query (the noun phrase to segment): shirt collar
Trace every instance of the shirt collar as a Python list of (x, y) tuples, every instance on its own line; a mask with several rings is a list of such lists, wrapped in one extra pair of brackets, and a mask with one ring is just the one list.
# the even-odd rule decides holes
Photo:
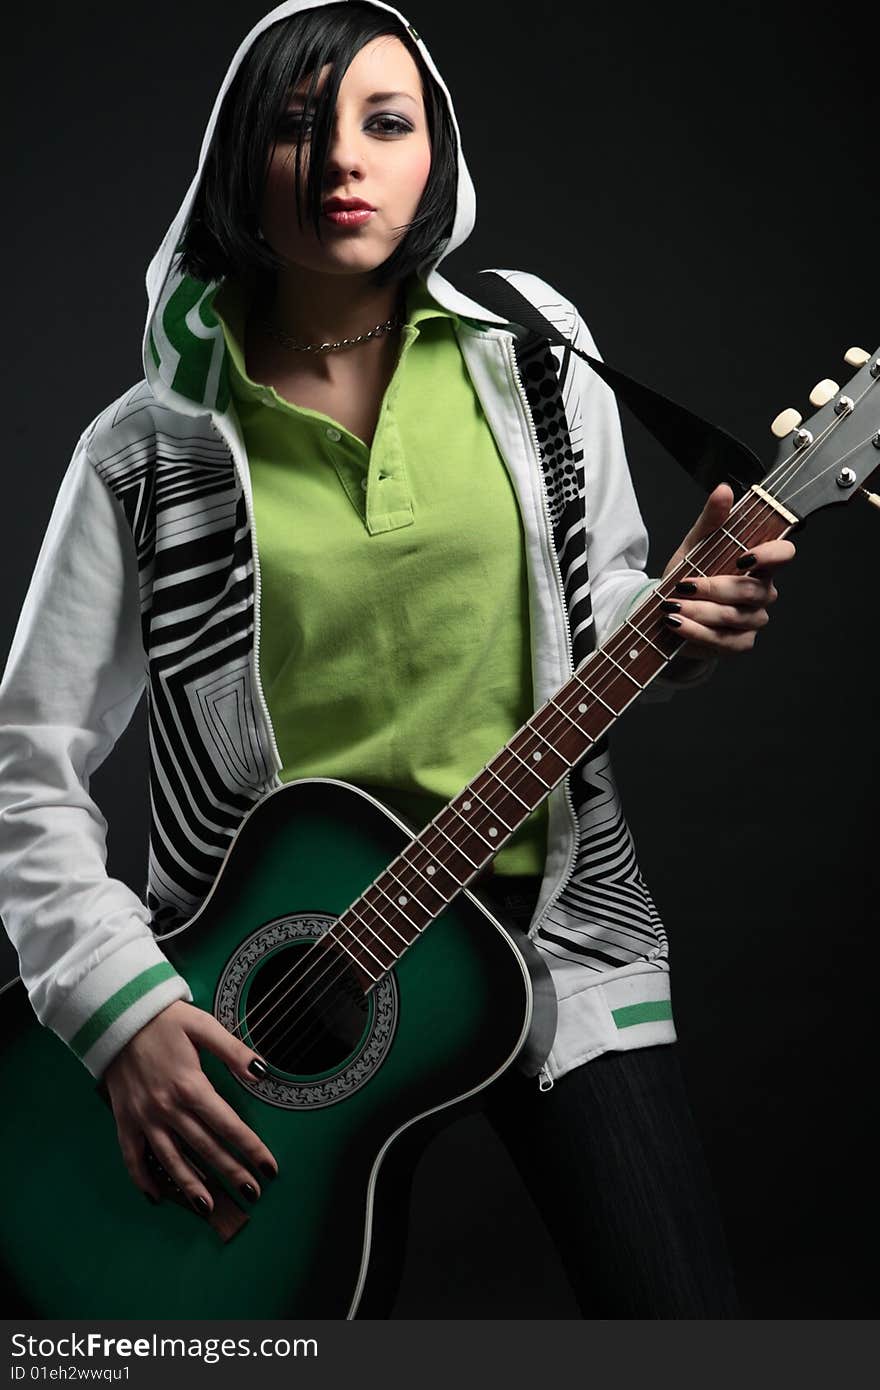
[[(222, 328), (227, 347), (231, 390), (238, 399), (264, 399), (266, 388), (248, 377), (244, 354), (245, 327), (250, 298), (250, 294), (243, 282), (236, 277), (227, 277), (216, 291), (212, 306)], [(461, 316), (439, 304), (429, 292), (425, 283), (418, 275), (414, 274), (408, 278), (405, 291), (406, 313), (405, 323), (414, 329), (417, 337), (420, 323), (432, 318), (446, 318), (459, 323)]]

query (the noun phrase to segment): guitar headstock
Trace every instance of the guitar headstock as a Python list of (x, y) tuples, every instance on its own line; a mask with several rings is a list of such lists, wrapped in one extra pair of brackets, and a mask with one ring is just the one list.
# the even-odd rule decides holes
[(776, 460), (761, 486), (800, 519), (825, 507), (850, 500), (857, 492), (879, 507), (880, 496), (869, 491), (865, 484), (880, 467), (880, 349), (872, 353), (853, 347), (845, 355), (844, 362), (857, 370), (843, 389), (831, 379), (820, 380), (810, 394), (810, 404), (818, 409), (804, 421), (796, 409), (783, 410), (772, 423), (771, 431), (781, 440)]

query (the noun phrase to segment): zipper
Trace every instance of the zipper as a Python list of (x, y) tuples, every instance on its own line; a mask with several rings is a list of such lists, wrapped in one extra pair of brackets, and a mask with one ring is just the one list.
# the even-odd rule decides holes
[(539, 1086), (539, 1091), (544, 1092), (549, 1091), (555, 1084), (547, 1063), (543, 1063), (538, 1074)]
[[(571, 624), (560, 566), (554, 543), (539, 443), (531, 411), (519, 371), (513, 344), (513, 337), (505, 336), (504, 342), (515, 384), (523, 406), (537, 464), (547, 539), (557, 584), (557, 591), (565, 619), (564, 627), (570, 674), (574, 675), (573, 649), (571, 639)], [(540, 916), (528, 932), (529, 940), (533, 938), (568, 882), (577, 858), (580, 840), (580, 828), (577, 818), (570, 786), (571, 769), (564, 777), (564, 789), (573, 831), (573, 840), (569, 860), (558, 886), (547, 901)], [(541, 1084), (541, 1090), (548, 1090), (554, 1084), (547, 1071), (548, 1086)], [(543, 1076), (546, 1066), (539, 1075)]]
[(277, 774), (283, 764), (278, 747), (261, 680), (259, 662), (259, 647), (261, 627), (261, 578), (254, 512), (236, 452), (236, 441), (225, 434), (212, 415), (210, 419), (211, 428), (226, 444), (229, 449), (243, 493), (250, 531), (252, 559), (254, 578), (254, 637), (251, 656), (252, 678), (259, 706), (269, 738), (272, 752), (276, 762), (275, 773), (276, 784), (281, 783)]

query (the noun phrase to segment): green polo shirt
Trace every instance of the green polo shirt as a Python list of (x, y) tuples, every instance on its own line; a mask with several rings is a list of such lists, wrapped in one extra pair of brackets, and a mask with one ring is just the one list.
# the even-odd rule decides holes
[[(464, 365), (454, 330), (456, 316), (436, 303), (415, 275), (407, 285), (407, 311), (397, 366), (385, 395), (371, 448), (330, 415), (292, 403), (248, 377), (242, 352), (247, 296), (237, 281), (226, 281), (214, 300), (230, 353), (230, 385), (249, 458), (261, 584), (260, 674), (282, 761), (281, 780), (325, 775), (358, 784), (423, 827), (468, 782), (533, 713), (527, 574), (521, 518), (513, 486)], [(542, 874), (546, 855), (547, 802), (542, 803), (494, 859), (497, 874)]]

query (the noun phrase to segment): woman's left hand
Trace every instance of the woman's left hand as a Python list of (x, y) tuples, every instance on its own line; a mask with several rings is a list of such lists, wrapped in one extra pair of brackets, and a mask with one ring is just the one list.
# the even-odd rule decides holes
[[(797, 551), (789, 539), (777, 539), (759, 543), (748, 553), (754, 558), (748, 566), (732, 564), (730, 573), (708, 576), (682, 572), (680, 579), (689, 586), (682, 593), (676, 585), (673, 601), (676, 608), (665, 613), (671, 629), (686, 641), (674, 659), (704, 659), (707, 655), (750, 650), (754, 645), (757, 632), (769, 622), (768, 607), (779, 597), (772, 576), (778, 568), (791, 560)], [(697, 543), (724, 523), (733, 505), (734, 493), (729, 484), (721, 483), (710, 494), (703, 511), (663, 571), (663, 579), (677, 568)]]

